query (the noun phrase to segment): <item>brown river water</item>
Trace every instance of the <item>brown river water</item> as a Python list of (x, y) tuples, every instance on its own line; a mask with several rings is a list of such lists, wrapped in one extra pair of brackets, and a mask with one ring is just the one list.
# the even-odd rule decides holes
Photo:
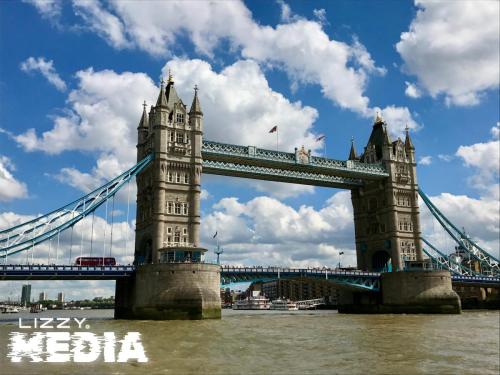
[[(95, 310), (91, 311), (48, 311), (37, 314), (0, 314), (0, 374), (221, 374), (460, 374), (500, 374), (499, 358), (500, 316), (499, 311), (481, 311), (465, 312), (460, 315), (351, 315), (339, 314), (335, 311), (261, 312), (224, 310), (222, 320), (200, 321), (125, 321), (112, 319), (112, 310)], [(100, 335), (104, 332), (114, 332), (118, 341), (128, 332), (139, 332), (148, 362), (105, 363), (102, 353), (94, 362), (86, 363), (31, 363), (29, 357), (21, 358), (21, 363), (13, 363), (8, 355), (13, 332), (31, 333), (36, 330), (19, 329), (18, 317), (23, 318), (23, 324), (33, 325), (33, 317), (86, 317), (89, 327), (85, 331)]]

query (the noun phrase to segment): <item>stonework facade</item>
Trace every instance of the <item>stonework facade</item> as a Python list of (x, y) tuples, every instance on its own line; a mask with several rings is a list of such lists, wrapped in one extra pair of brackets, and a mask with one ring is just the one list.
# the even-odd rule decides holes
[(415, 151), (407, 129), (405, 141), (398, 139), (392, 143), (387, 130), (387, 125), (381, 117), (377, 116), (367, 145), (362, 155), (357, 157), (353, 145), (350, 154), (350, 159), (355, 159), (365, 163), (382, 163), (390, 175), (385, 181), (366, 181), (363, 187), (351, 191), (351, 196), (354, 213), (357, 259), (358, 268), (364, 270), (387, 271), (391, 270), (395, 271), (404, 269), (405, 261), (422, 261), (423, 257), (420, 236), (419, 208), (418, 203), (418, 189), (416, 171)]
[(162, 83), (156, 105), (151, 107), (148, 114), (145, 106), (138, 130), (138, 140), (137, 149), (138, 161), (150, 153), (154, 154), (154, 162), (137, 177), (136, 253), (135, 258), (136, 263), (156, 263), (162, 260), (169, 261), (200, 260), (199, 237), (200, 215), (200, 181), (202, 164), (201, 153), (203, 125), (203, 117), (196, 89), (191, 107), (188, 113), (187, 107), (177, 95), (172, 77), (170, 76), (166, 86)]

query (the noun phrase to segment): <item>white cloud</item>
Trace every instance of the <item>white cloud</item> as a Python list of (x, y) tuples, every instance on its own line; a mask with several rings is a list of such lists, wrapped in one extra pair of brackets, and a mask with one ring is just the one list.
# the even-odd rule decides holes
[(417, 123), (413, 118), (412, 115), (407, 107), (401, 107), (390, 105), (382, 109), (377, 107), (372, 110), (374, 116), (377, 111), (381, 113), (387, 124), (387, 128), (389, 132), (392, 137), (401, 137), (404, 133), (406, 127), (414, 131), (420, 130), (423, 127)]
[[(455, 195), (448, 193), (443, 193), (435, 197), (430, 197), (432, 201), (447, 218), (459, 228), (465, 228), (466, 232), (483, 248), (498, 258), (500, 245), (499, 239), (500, 231), (499, 225), (500, 221), (500, 203), (497, 198), (485, 197), (477, 199), (462, 195)], [(424, 237), (430, 240), (434, 245), (448, 253), (452, 252), (456, 245), (451, 238), (440, 226), (420, 200), (422, 230)]]
[(281, 20), (284, 22), (289, 22), (292, 18), (292, 12), (290, 6), (283, 0), (277, 0), (277, 2), (281, 9)]
[(39, 71), (57, 90), (61, 91), (65, 91), (67, 87), (65, 82), (61, 78), (54, 68), (53, 61), (51, 60), (47, 61), (44, 57), (33, 58), (35, 57), (30, 57), (24, 61), (20, 65), (21, 71), (28, 72)]
[(452, 160), (453, 160), (454, 156), (452, 155), (442, 154), (438, 154), (438, 158), (443, 161), (448, 162)]
[(490, 130), (494, 138), (487, 142), (480, 143), (464, 146), (460, 146), (457, 150), (455, 155), (463, 160), (465, 165), (474, 169), (477, 173), (472, 176), (469, 181), (472, 186), (487, 194), (498, 198), (499, 194), (499, 186), (498, 182), (500, 169), (500, 142), (498, 139), (498, 131), (499, 127), (498, 124)]
[(312, 130), (312, 126), (318, 115), (317, 109), (307, 106), (303, 106), (301, 102), (292, 103), (281, 94), (271, 89), (259, 65), (250, 60), (239, 61), (225, 68), (219, 73), (215, 72), (207, 62), (196, 59), (191, 60), (175, 58), (166, 63), (162, 71), (165, 76), (170, 68), (174, 75), (175, 85), (181, 97), (186, 99), (190, 105), (193, 92), (192, 88), (196, 83), (200, 88), (199, 93), (202, 109), (204, 113), (204, 138), (210, 140), (247, 145), (252, 145), (272, 149), (276, 149), (276, 138), (274, 134), (269, 134), (269, 130), (275, 125), (280, 126), (279, 145), (281, 150), (292, 152), (294, 148), (303, 145), (307, 148), (314, 149), (318, 147)]
[(0, 201), (9, 201), (14, 199), (23, 198), (27, 196), (27, 188), (24, 183), (19, 181), (14, 177), (12, 173), (15, 169), (14, 165), (8, 157), (0, 155)]
[(415, 0), (418, 9), (417, 14), (413, 20), (408, 31), (401, 34), (401, 39), (395, 46), (404, 61), (404, 70), (418, 78), (418, 85), (434, 97), (443, 94), (447, 104), (466, 106), (478, 104), (483, 92), (490, 89), (497, 89), (499, 84), (499, 54), (500, 44), (499, 1), (447, 1)]
[[(208, 248), (214, 240), (209, 236), (217, 230), (220, 244), (225, 250), (223, 262), (234, 264), (275, 264), (299, 266), (335, 265), (338, 261), (338, 253), (343, 250), (346, 254), (344, 264), (355, 264), (353, 221), (352, 206), (350, 200), (350, 192), (343, 191), (333, 195), (322, 208), (317, 210), (312, 207), (303, 205), (295, 209), (270, 197), (257, 197), (245, 203), (240, 203), (237, 198), (224, 198), (213, 206), (214, 211), (202, 220), (202, 240)], [(231, 228), (230, 232), (224, 228)]]
[(89, 28), (100, 36), (108, 41), (113, 47), (118, 49), (130, 47), (131, 43), (127, 39), (125, 32), (125, 26), (120, 19), (105, 9), (98, 0), (73, 0), (73, 6), (76, 15), (81, 17)]
[(109, 70), (94, 72), (91, 68), (75, 73), (79, 83), (78, 88), (69, 93), (67, 115), (54, 116), (54, 127), (38, 136), (34, 128), (14, 138), (26, 151), (42, 151), (49, 154), (58, 154), (67, 150), (89, 151), (98, 155), (97, 165), (91, 173), (83, 173), (73, 168), (63, 168), (57, 178), (85, 191), (94, 188), (104, 181), (112, 178), (135, 163), (136, 128), (141, 115), (141, 103), (145, 100), (152, 104), (158, 93), (158, 89), (146, 74), (126, 72), (119, 74)]
[(419, 161), (418, 163), (421, 165), (430, 165), (432, 162), (432, 156), (422, 156)]
[(422, 94), (418, 87), (416, 85), (406, 81), (405, 83), (406, 87), (405, 92), (406, 96), (413, 98), (417, 98), (421, 97)]
[(313, 11), (313, 14), (318, 20), (322, 25), (327, 25), (328, 23), (326, 16), (326, 10), (322, 8), (318, 9), (314, 9)]
[(62, 7), (63, 3), (59, 0), (24, 0), (22, 1), (31, 4), (35, 7), (42, 17), (49, 19), (57, 19), (61, 15)]
[(277, 2), (281, 7), (283, 19), (287, 22), (274, 27), (261, 25), (254, 21), (251, 13), (244, 3), (239, 1), (226, 2), (172, 1), (161, 2), (153, 1), (130, 2), (112, 1), (106, 7), (98, 1), (86, 1), (74, 0), (73, 5), (76, 13), (88, 28), (103, 38), (114, 48), (137, 48), (157, 56), (172, 56), (174, 47), (179, 38), (186, 36), (191, 40), (198, 52), (211, 57), (221, 42), (227, 40), (234, 52), (263, 64), (285, 70), (294, 83), (320, 84), (324, 95), (341, 107), (367, 115), (369, 100), (364, 94), (369, 75), (385, 74), (385, 69), (377, 66), (364, 46), (356, 39), (350, 44), (331, 39), (324, 31), (321, 24), (324, 13), (321, 9), (314, 12), (319, 21), (313, 21), (292, 15), (290, 8), (284, 1)]

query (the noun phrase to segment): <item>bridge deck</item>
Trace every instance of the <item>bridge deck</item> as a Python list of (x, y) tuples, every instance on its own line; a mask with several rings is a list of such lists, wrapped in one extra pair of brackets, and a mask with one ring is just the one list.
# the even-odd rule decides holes
[[(279, 278), (307, 278), (324, 279), (349, 288), (373, 291), (379, 291), (380, 273), (376, 272), (352, 271), (347, 271), (331, 269), (303, 268), (253, 267), (235, 267), (221, 266), (221, 285), (226, 285), (232, 283), (275, 280)], [(48, 265), (0, 265), (0, 280), (113, 280), (131, 276), (135, 271), (134, 265), (100, 266)], [(452, 283), (456, 285), (490, 287), (500, 287), (500, 278), (483, 276), (468, 276), (452, 275)]]
[(0, 265), (0, 280), (114, 280), (132, 275), (135, 271), (134, 266), (82, 266), (45, 265)]

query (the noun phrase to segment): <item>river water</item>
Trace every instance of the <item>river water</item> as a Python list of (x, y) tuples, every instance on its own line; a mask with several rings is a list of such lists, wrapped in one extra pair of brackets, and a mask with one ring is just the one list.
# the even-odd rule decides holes
[[(351, 315), (339, 314), (335, 311), (261, 312), (224, 310), (222, 320), (200, 321), (125, 321), (112, 319), (113, 310), (94, 310), (90, 311), (48, 311), (37, 314), (0, 314), (0, 374), (189, 374), (402, 374), (496, 374), (500, 372), (499, 356), (500, 316), (498, 311), (483, 311), (465, 312), (460, 315)], [(90, 327), (86, 330), (100, 336), (104, 332), (113, 332), (119, 340), (129, 331), (139, 332), (148, 362), (105, 363), (102, 354), (96, 361), (89, 363), (31, 363), (27, 357), (14, 364), (7, 355), (13, 332), (35, 332), (19, 328), (18, 317), (23, 317), (23, 324), (33, 324), (33, 317), (86, 317)]]

